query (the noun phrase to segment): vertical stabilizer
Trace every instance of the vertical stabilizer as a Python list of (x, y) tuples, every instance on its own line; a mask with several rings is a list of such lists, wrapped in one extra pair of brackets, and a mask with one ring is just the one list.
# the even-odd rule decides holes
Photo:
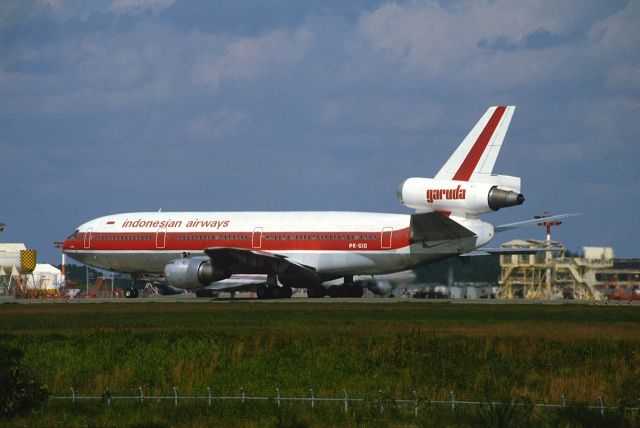
[[(495, 106), (489, 108), (461, 143), (434, 178), (440, 180), (474, 181), (475, 176), (486, 176), (491, 174), (511, 120), (516, 106)], [(477, 177), (479, 181), (483, 181), (481, 177)]]

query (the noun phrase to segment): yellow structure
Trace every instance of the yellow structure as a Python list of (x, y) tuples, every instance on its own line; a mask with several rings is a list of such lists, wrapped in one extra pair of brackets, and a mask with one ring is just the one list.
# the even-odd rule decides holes
[(530, 254), (516, 254), (500, 255), (501, 272), (499, 282), (500, 288), (496, 297), (504, 299), (560, 299), (564, 298), (588, 300), (599, 300), (604, 297), (598, 272), (614, 269), (613, 250), (609, 247), (585, 247), (585, 257), (565, 257), (565, 247), (557, 241), (523, 240), (514, 240), (501, 245), (504, 248), (547, 250)]
[(31, 273), (35, 270), (37, 262), (37, 254), (36, 250), (32, 249), (26, 249), (20, 251), (20, 264), (22, 272), (27, 273)]

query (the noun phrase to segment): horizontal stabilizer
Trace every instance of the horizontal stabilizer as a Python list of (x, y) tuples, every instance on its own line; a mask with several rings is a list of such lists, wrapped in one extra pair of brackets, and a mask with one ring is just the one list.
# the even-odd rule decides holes
[(553, 247), (549, 248), (482, 248), (465, 254), (461, 254), (460, 257), (478, 256), (497, 255), (522, 255), (544, 253), (549, 251), (552, 252), (560, 252), (565, 250), (562, 248)]
[(577, 216), (582, 215), (582, 213), (568, 213), (566, 214), (562, 214), (545, 217), (537, 219), (528, 220), (512, 223), (501, 225), (494, 227), (494, 232), (498, 233), (522, 227), (526, 227), (543, 223), (549, 221), (553, 221), (565, 218)]

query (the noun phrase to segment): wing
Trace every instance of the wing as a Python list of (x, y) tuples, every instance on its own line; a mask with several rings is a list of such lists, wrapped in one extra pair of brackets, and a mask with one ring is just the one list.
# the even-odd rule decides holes
[(316, 270), (311, 267), (294, 262), (281, 255), (264, 251), (235, 248), (209, 248), (204, 251), (211, 259), (214, 267), (229, 269), (234, 273), (276, 274), (301, 275), (317, 278)]
[(421, 243), (425, 247), (434, 247), (448, 243), (452, 241), (466, 238), (471, 239), (476, 239), (475, 233), (447, 217), (437, 212), (424, 213), (411, 215), (410, 227), (411, 233), (411, 243)]

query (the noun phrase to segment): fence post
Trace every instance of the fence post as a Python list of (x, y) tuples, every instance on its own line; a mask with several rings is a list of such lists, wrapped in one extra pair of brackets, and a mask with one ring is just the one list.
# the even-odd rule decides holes
[(382, 393), (382, 390), (379, 390), (380, 398), (380, 413), (383, 413), (384, 407), (384, 401)]
[(564, 408), (565, 406), (566, 408), (566, 400), (564, 394), (561, 394), (561, 400)]
[(142, 387), (140, 385), (139, 389), (140, 397), (140, 401), (142, 404), (144, 400), (144, 396)]
[(245, 392), (244, 387), (241, 387), (241, 389), (242, 403), (246, 402), (245, 401)]
[(455, 413), (455, 401), (454, 392), (452, 391), (450, 391), (451, 407), (452, 414), (453, 413)]
[(208, 399), (208, 405), (210, 408), (212, 400), (211, 392), (211, 388), (209, 387), (207, 387)]
[(73, 387), (69, 388), (71, 389), (72, 398), (72, 402), (75, 403), (76, 400), (76, 396), (75, 391)]
[(599, 396), (598, 398), (600, 406), (601, 416), (604, 416), (604, 404), (602, 396)]
[(417, 417), (418, 415), (418, 406), (419, 404), (416, 391), (414, 390), (413, 389), (414, 401), (414, 416)]
[(314, 393), (312, 388), (309, 388), (309, 389), (311, 396), (311, 407), (314, 408), (315, 406), (315, 400)]
[(277, 404), (279, 408), (280, 406), (280, 392), (279, 388), (276, 388), (277, 398)]
[(344, 399), (344, 409), (346, 415), (348, 412), (348, 399), (347, 394), (345, 389), (343, 387)]
[(174, 399), (174, 407), (177, 407), (178, 403), (178, 397), (176, 388), (174, 385), (173, 389)]
[(106, 390), (105, 395), (108, 407), (109, 405), (110, 407), (111, 400), (111, 396), (109, 388), (107, 386)]

